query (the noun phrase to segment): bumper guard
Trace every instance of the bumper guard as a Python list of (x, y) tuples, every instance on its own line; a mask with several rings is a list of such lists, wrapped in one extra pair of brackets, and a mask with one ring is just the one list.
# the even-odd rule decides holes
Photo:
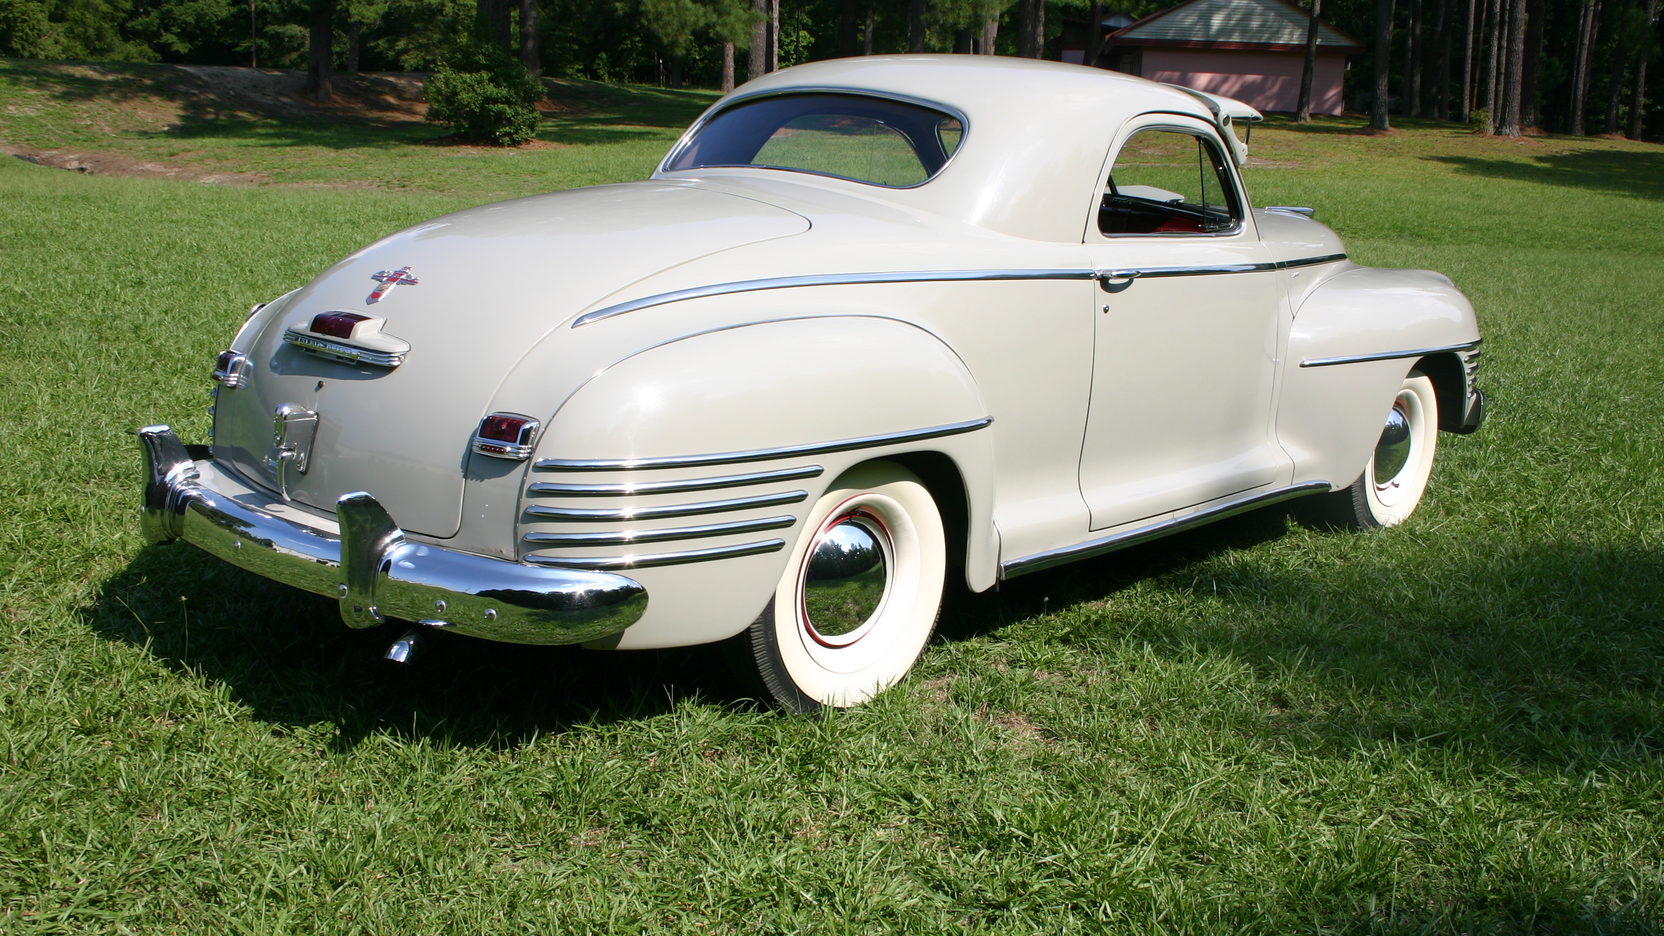
[(515, 643), (540, 644), (579, 643), (617, 634), (639, 619), (647, 606), (646, 590), (631, 578), (609, 573), (527, 565), (409, 541), (384, 508), (367, 492), (348, 493), (336, 502), (340, 536), (262, 511), (202, 485), (197, 460), (208, 457), (205, 449), (184, 446), (167, 425), (140, 428), (138, 436), (146, 464), (141, 526), (147, 539), (158, 544), (180, 538), (240, 568), (310, 592), (338, 598), (344, 622), (354, 628), (372, 627), (392, 617), (477, 637)]

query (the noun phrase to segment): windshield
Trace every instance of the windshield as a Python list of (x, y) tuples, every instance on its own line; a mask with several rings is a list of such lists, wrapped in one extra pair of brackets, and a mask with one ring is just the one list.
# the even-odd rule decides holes
[(767, 97), (734, 105), (712, 116), (666, 164), (666, 172), (713, 167), (752, 166), (834, 176), (886, 187), (910, 187), (922, 184), (939, 173), (959, 146), (965, 130), (960, 117), (925, 106), (883, 98), (841, 93), (808, 93)]

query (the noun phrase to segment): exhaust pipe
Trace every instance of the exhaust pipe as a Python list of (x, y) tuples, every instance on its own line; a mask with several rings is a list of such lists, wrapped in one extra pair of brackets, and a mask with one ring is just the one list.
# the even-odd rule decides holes
[(384, 659), (395, 663), (406, 664), (410, 663), (413, 657), (423, 649), (427, 642), (427, 636), (421, 628), (413, 628), (391, 644), (384, 653)]

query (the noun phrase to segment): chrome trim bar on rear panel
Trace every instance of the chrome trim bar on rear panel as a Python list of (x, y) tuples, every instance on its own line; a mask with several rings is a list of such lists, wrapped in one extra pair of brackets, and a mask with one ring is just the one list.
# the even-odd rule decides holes
[(672, 481), (586, 484), (572, 483), (534, 482), (527, 487), (526, 495), (535, 497), (637, 496), (704, 491), (818, 477), (825, 469), (817, 464), (803, 467), (751, 473)]
[[(1031, 281), (1040, 280), (1094, 280), (1109, 275), (1108, 271), (1093, 269), (1007, 269), (997, 270), (904, 271), (797, 275), (720, 283), (651, 295), (610, 305), (581, 315), (570, 326), (576, 328), (634, 311), (685, 300), (750, 292), (813, 286), (890, 284), (895, 283)], [(1156, 267), (1114, 272), (1116, 276), (1167, 277), (1261, 272), (1334, 262), (1346, 259), (1345, 253), (1325, 256), (1273, 262), (1186, 267)]]
[(1248, 496), (1177, 518), (1165, 520), (1072, 546), (1047, 551), (1003, 562), (1000, 571), (1001, 580), (1051, 568), (1071, 562), (1125, 548), (1213, 521), (1296, 497), (1332, 490), (1333, 485), (1325, 481), (1313, 481)]
[(1444, 346), (1359, 355), (1303, 359), (1299, 366), (1303, 368), (1341, 365), (1421, 357), (1434, 354), (1463, 352), (1477, 348), (1483, 339), (1476, 339), (1472, 341)]
[(541, 459), (534, 463), (533, 471), (595, 471), (687, 468), (816, 455), (925, 440), (954, 435), (982, 429), (993, 422), (992, 416), (978, 419), (927, 428), (826, 442), (776, 448), (692, 455), (618, 459)]
[(761, 519), (683, 527), (591, 533), (563, 533), (529, 532), (522, 537), (523, 541), (539, 548), (629, 545), (637, 543), (648, 543), (756, 532), (791, 527), (797, 519), (789, 514)]
[(524, 510), (528, 521), (546, 520), (576, 522), (636, 521), (691, 516), (797, 503), (806, 500), (808, 495), (803, 489), (766, 495), (673, 505), (614, 508), (568, 508), (532, 505)]
[(290, 328), (285, 330), (282, 340), (286, 343), (307, 351), (347, 363), (364, 364), (393, 370), (402, 364), (408, 352), (384, 352), (308, 335)]
[(525, 563), (592, 571), (642, 568), (681, 564), (746, 556), (778, 551), (784, 548), (786, 542), (780, 538), (746, 544), (668, 553), (611, 557), (583, 558), (529, 555), (522, 558)]

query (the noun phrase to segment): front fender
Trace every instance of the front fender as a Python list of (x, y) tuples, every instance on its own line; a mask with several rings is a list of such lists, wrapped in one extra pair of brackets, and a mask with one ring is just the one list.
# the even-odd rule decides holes
[[(932, 452), (946, 456), (960, 473), (965, 503), (944, 505), (944, 511), (966, 518), (968, 557), (972, 567), (995, 567), (991, 514), (992, 452), (987, 405), (962, 360), (936, 336), (912, 324), (877, 315), (827, 314), (716, 328), (649, 346), (603, 369), (571, 394), (552, 416), (533, 457), (532, 481), (554, 484), (526, 502), (572, 513), (605, 504), (636, 513), (750, 498), (803, 497), (792, 501), (655, 520), (586, 524), (523, 509), (522, 539), (529, 535), (539, 559), (603, 562), (614, 556), (676, 555), (695, 550), (742, 550), (779, 540), (780, 547), (702, 561), (670, 562), (632, 572), (654, 597), (648, 613), (621, 638), (620, 647), (664, 646), (722, 639), (743, 629), (767, 603), (812, 503), (838, 476), (860, 462)], [(778, 480), (729, 483), (692, 493), (602, 496), (570, 493), (574, 484), (646, 486), (818, 469), (816, 473)], [(757, 527), (670, 541), (653, 539), (666, 528), (758, 523)], [(623, 529), (637, 542), (588, 547), (572, 537)], [(558, 537), (548, 550), (534, 545), (542, 533)]]
[(1296, 481), (1323, 480), (1342, 486), (1358, 477), (1380, 435), (1383, 419), (1405, 376), (1428, 349), (1458, 349), (1478, 342), (1480, 335), (1472, 305), (1447, 277), (1431, 271), (1353, 267), (1330, 277), (1307, 294), (1296, 311), (1285, 358), (1277, 436), (1297, 465)]

